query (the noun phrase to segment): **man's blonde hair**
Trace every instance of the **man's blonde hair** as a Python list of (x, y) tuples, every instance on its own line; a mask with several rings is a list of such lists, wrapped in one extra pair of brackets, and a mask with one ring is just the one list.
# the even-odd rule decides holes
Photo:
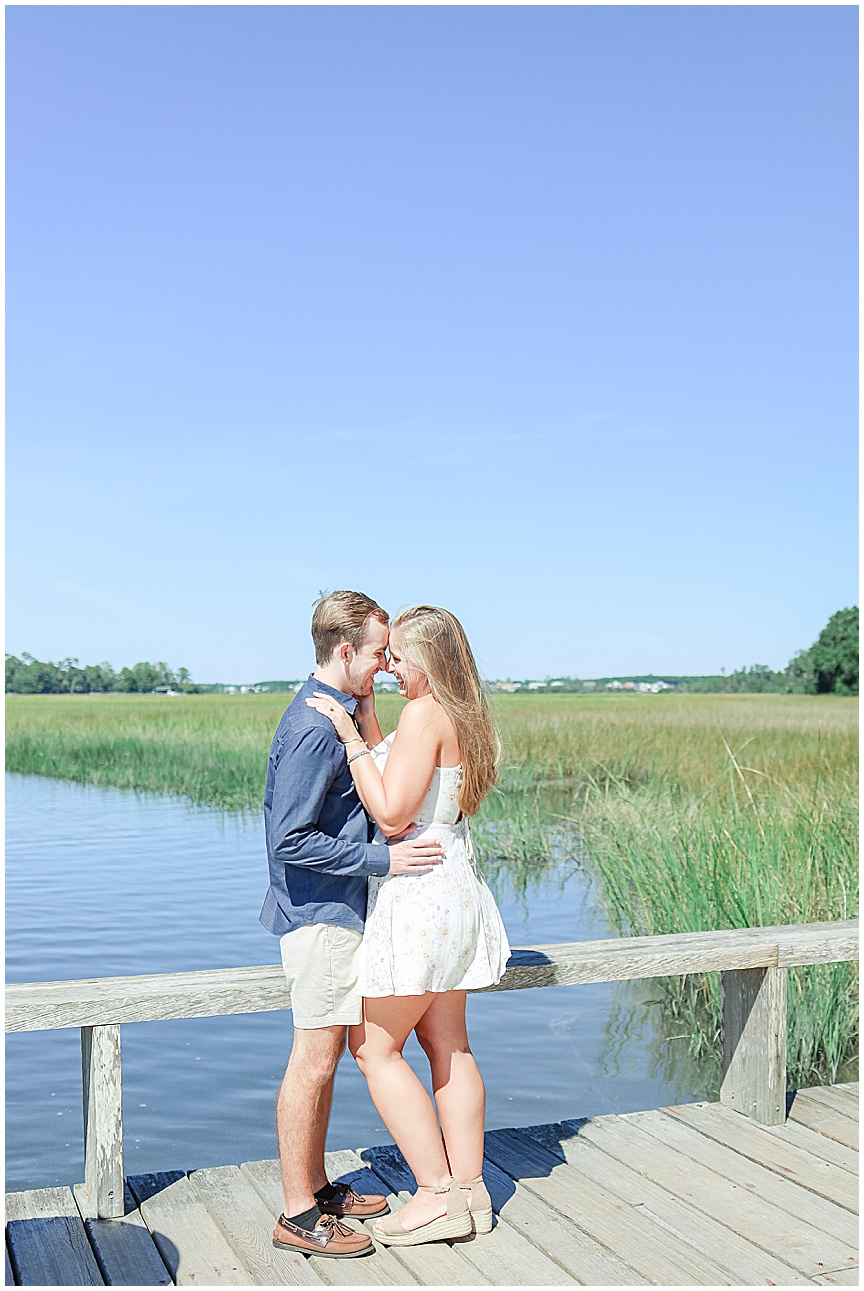
[(346, 641), (356, 649), (360, 648), (365, 637), (368, 620), (373, 617), (385, 625), (390, 621), (386, 611), (371, 598), (363, 593), (349, 590), (340, 590), (327, 594), (322, 593), (314, 604), (311, 629), (317, 665), (325, 665), (329, 663), (337, 646)]

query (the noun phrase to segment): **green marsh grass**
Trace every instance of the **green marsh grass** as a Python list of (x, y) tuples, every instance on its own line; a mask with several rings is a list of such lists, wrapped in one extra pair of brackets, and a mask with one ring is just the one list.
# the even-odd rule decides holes
[[(857, 704), (854, 699), (780, 695), (592, 696), (497, 697), (496, 706), (504, 748), (500, 789), (490, 796), (475, 824), (479, 848), (491, 872), (506, 868), (517, 889), (547, 865), (551, 853), (590, 869), (613, 924), (623, 933), (658, 933), (846, 918), (857, 914)], [(186, 796), (195, 802), (235, 810), (259, 810), (270, 740), (288, 696), (7, 696), (7, 767), (13, 771)], [(857, 1051), (857, 975), (852, 964), (796, 970), (790, 975), (789, 1082), (796, 1085), (834, 1080), (848, 1071)], [(710, 1063), (718, 1062), (719, 981), (710, 975), (662, 981), (669, 1011), (686, 1024), (694, 1051)], [(384, 695), (378, 705), (383, 730), (394, 728), (402, 700)]]
[(237, 810), (260, 808), (270, 740), (287, 702), (287, 696), (194, 696), (174, 698), (151, 695), (97, 695), (89, 696), (7, 696), (6, 769), (107, 786), (186, 796), (197, 804)]
[[(579, 697), (515, 701), (501, 715), (507, 753), (503, 778), (567, 785), (571, 804), (564, 816), (582, 843), (612, 922), (623, 933), (654, 934), (849, 918), (858, 913), (857, 800), (857, 705), (855, 699), (773, 696), (665, 696), (579, 702)], [(788, 1067), (791, 1084), (830, 1082), (849, 1070), (858, 1048), (857, 966), (841, 964), (794, 970), (790, 975)], [(686, 1022), (694, 1047), (714, 1069), (713, 1089), (719, 1084), (719, 977), (707, 975), (661, 981), (671, 1013)], [(552, 808), (545, 819), (561, 819)]]

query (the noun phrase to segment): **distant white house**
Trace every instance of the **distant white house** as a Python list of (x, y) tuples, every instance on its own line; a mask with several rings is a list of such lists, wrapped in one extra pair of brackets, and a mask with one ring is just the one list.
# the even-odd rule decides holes
[[(653, 683), (645, 682), (636, 683), (631, 681), (623, 683), (617, 679), (606, 683), (605, 688), (609, 690), (634, 690), (640, 693), (656, 693), (673, 688), (670, 684), (663, 681), (658, 681)], [(593, 688), (596, 683), (592, 682), (585, 682), (583, 686)]]

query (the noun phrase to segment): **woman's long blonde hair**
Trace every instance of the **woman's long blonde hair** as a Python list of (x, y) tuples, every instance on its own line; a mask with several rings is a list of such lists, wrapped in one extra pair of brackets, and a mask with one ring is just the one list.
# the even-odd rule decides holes
[(390, 634), (399, 634), (404, 660), (425, 675), (433, 695), (451, 719), (459, 744), (462, 768), (462, 781), (458, 802), (463, 816), (474, 816), (488, 791), (499, 781), (497, 768), (500, 756), (500, 740), (471, 649), (461, 624), (452, 613), (439, 607), (420, 605), (402, 611), (393, 621)]

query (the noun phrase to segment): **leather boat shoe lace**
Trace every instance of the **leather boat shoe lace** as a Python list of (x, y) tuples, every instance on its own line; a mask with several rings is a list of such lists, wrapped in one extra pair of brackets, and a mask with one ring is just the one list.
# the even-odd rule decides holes
[[(389, 1206), (385, 1196), (376, 1194), (364, 1195), (357, 1194), (347, 1183), (337, 1183), (314, 1194), (315, 1200), (322, 1213), (340, 1217), (349, 1216), (361, 1219), (383, 1215), (389, 1212)], [(330, 1197), (322, 1196), (326, 1192), (331, 1192)]]
[(278, 1249), (290, 1249), (304, 1254), (338, 1258), (349, 1258), (371, 1254), (374, 1250), (372, 1240), (365, 1231), (359, 1232), (339, 1222), (336, 1216), (325, 1214), (311, 1231), (294, 1224), (283, 1215), (279, 1216), (272, 1238), (272, 1245)]

